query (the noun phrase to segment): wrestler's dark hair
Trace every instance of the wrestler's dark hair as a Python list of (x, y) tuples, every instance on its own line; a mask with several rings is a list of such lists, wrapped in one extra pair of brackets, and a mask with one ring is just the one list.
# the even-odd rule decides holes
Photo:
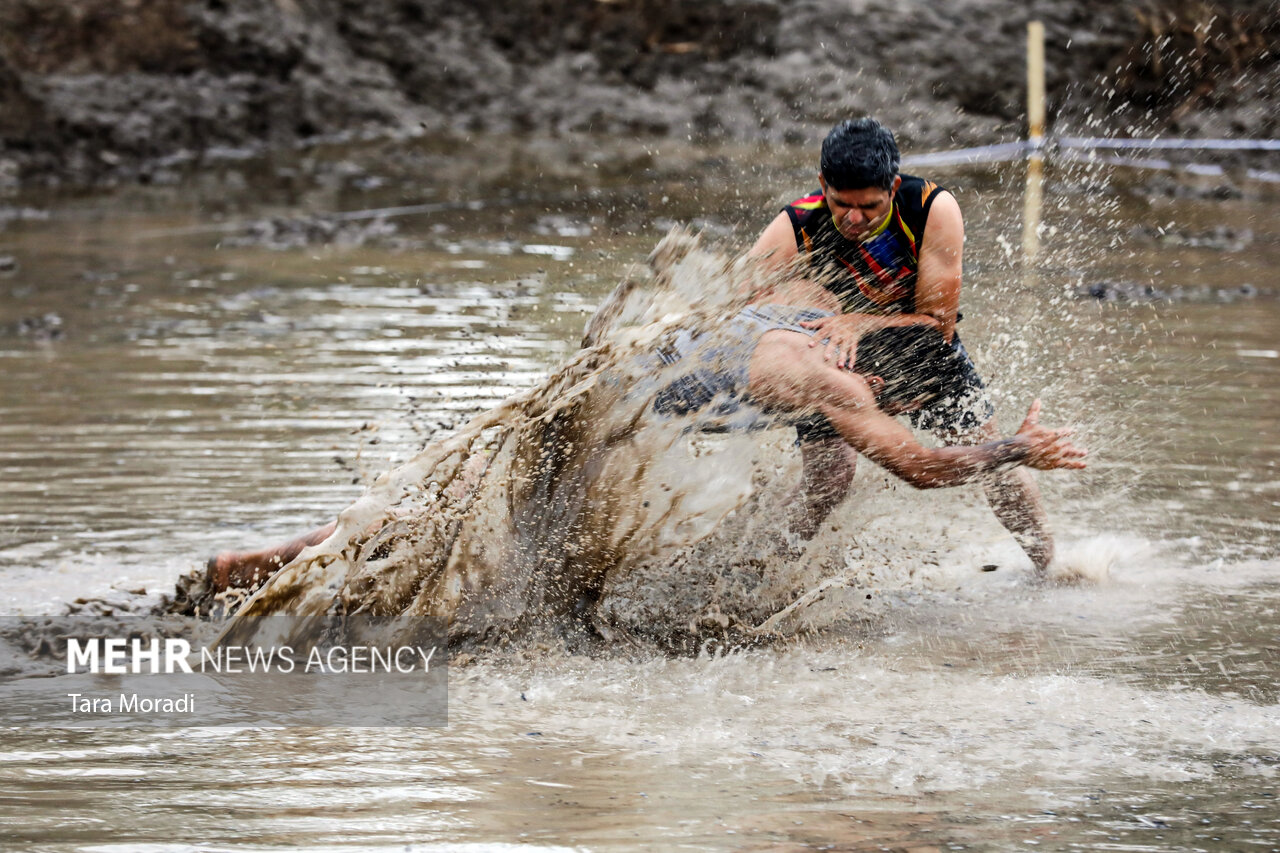
[(935, 328), (924, 325), (911, 325), (880, 329), (862, 336), (857, 346), (855, 371), (861, 374), (880, 376), (886, 385), (876, 397), (879, 404), (890, 403), (907, 404), (918, 401), (929, 403), (942, 396), (954, 381), (959, 355)]
[(900, 166), (900, 154), (892, 132), (870, 117), (843, 121), (832, 129), (822, 144), (820, 165), (821, 173), (827, 184), (836, 190), (855, 190), (874, 187), (890, 191)]

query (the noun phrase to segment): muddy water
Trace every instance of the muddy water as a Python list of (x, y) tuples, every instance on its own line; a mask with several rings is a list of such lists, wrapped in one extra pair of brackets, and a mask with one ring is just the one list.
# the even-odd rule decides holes
[[(962, 331), (1011, 429), (1033, 395), (1043, 396), (1048, 419), (1076, 424), (1095, 454), (1085, 475), (1041, 477), (1066, 566), (1092, 581), (1058, 588), (1031, 583), (1025, 561), (970, 489), (912, 494), (864, 464), (851, 499), (804, 557), (834, 575), (854, 568), (863, 582), (804, 614), (815, 632), (778, 646), (671, 659), (631, 649), (587, 658), (553, 651), (498, 653), (452, 671), (447, 730), (191, 730), (157, 733), (6, 730), (0, 760), (0, 835), (9, 847), (63, 850), (214, 849), (295, 846), (330, 849), (761, 849), (1270, 849), (1280, 847), (1275, 795), (1280, 752), (1277, 549), (1280, 538), (1280, 302), (1267, 298), (1102, 304), (1073, 297), (1077, 287), (1105, 281), (1163, 288), (1273, 288), (1280, 257), (1274, 190), (1258, 185), (1229, 200), (1129, 194), (1134, 177), (1076, 167), (1049, 171), (1041, 256), (1020, 262), (1022, 167), (938, 171), (966, 208), (969, 245)], [(269, 541), (331, 518), (374, 476), (475, 411), (535, 381), (574, 348), (588, 311), (673, 222), (697, 220), (713, 241), (744, 246), (779, 203), (810, 187), (805, 152), (492, 143), (328, 152), (314, 161), (221, 166), (175, 184), (99, 195), (6, 199), (25, 213), (0, 232), (0, 325), (0, 557), (6, 620), (32, 619), (82, 595), (145, 587), (155, 596), (216, 548)], [(363, 246), (321, 243), (283, 250), (244, 244), (242, 222), (414, 205), (429, 209), (387, 219), (397, 230)]]

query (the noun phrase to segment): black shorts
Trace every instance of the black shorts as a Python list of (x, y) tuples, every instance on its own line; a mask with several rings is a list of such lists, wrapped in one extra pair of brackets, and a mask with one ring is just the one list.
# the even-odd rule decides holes
[[(994, 409), (976, 368), (964, 347), (957, 332), (953, 337), (952, 346), (958, 355), (953, 373), (948, 377), (942, 394), (909, 415), (913, 427), (936, 432), (969, 433), (984, 425), (994, 416)], [(833, 426), (822, 415), (813, 415), (796, 424), (798, 442), (803, 442), (839, 437)]]

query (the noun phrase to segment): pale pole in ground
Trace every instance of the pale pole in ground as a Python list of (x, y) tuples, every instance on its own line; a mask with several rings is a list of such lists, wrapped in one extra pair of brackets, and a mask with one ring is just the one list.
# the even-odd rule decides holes
[(1042, 150), (1044, 143), (1045, 105), (1045, 78), (1044, 27), (1040, 21), (1030, 21), (1027, 28), (1027, 104), (1029, 153), (1026, 189), (1024, 197), (1023, 242), (1024, 262), (1030, 265), (1040, 250), (1039, 230), (1041, 221), (1043, 170)]

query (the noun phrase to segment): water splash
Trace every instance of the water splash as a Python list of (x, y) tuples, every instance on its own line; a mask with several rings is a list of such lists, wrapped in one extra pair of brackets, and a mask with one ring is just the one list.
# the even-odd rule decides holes
[[(302, 648), (326, 642), (412, 642), (446, 624), (453, 643), (486, 642), (575, 625), (612, 637), (618, 630), (662, 635), (758, 624), (787, 602), (801, 580), (786, 573), (770, 580), (769, 557), (785, 544), (783, 514), (752, 511), (722, 525), (749, 502), (763, 500), (768, 447), (756, 442), (722, 445), (719, 459), (696, 462), (700, 441), (685, 419), (663, 418), (652, 411), (653, 394), (665, 378), (648, 354), (660, 336), (677, 328), (705, 328), (743, 304), (749, 279), (760, 274), (745, 263), (701, 248), (688, 232), (674, 231), (655, 248), (649, 281), (624, 280), (591, 321), (583, 350), (538, 386), (475, 418), (454, 435), (379, 478), (362, 498), (342, 513), (332, 537), (303, 553), (249, 600), (222, 632), (219, 642), (288, 644)], [(694, 566), (719, 578), (707, 586), (694, 581)], [(713, 533), (716, 546), (700, 547)], [(723, 547), (727, 533), (736, 547)]]

